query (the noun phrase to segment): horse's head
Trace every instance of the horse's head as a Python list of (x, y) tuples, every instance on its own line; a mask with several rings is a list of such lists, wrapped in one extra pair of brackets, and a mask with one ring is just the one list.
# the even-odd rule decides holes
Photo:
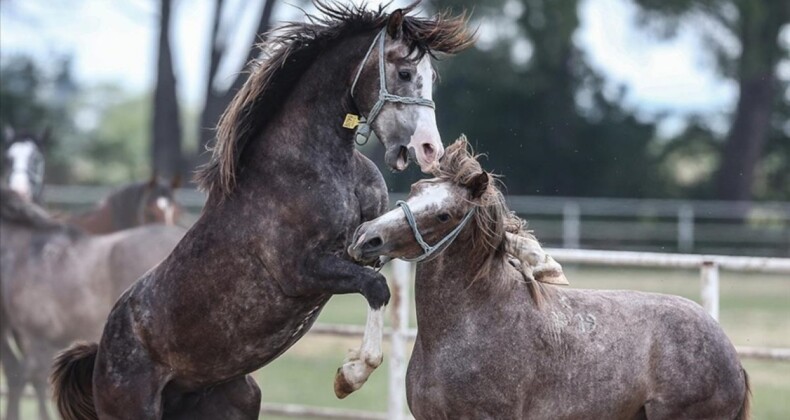
[(174, 191), (180, 185), (180, 177), (174, 177), (170, 184), (161, 182), (155, 173), (150, 180), (130, 184), (121, 188), (107, 197), (106, 201), (109, 207), (114, 226), (114, 230), (130, 228), (143, 225), (160, 223), (170, 225), (176, 224), (182, 210), (180, 206), (175, 200)]
[[(462, 144), (457, 142), (448, 150), (450, 161), (444, 160), (440, 169), (435, 172), (437, 178), (419, 181), (412, 186), (410, 194), (405, 202), (398, 202), (396, 208), (373, 220), (362, 224), (356, 231), (349, 249), (349, 254), (355, 259), (366, 261), (382, 256), (420, 261), (433, 257), (444, 249), (467, 229), (477, 230), (486, 235), (483, 242), (491, 242), (488, 237), (503, 236), (505, 209), (499, 192), (492, 184), (491, 175), (481, 169), (474, 157), (466, 152), (466, 140)], [(456, 158), (461, 150), (466, 154), (465, 161), (460, 167)], [(449, 171), (445, 169), (448, 165), (456, 167)]]
[(416, 160), (423, 172), (430, 172), (444, 153), (443, 147), (437, 126), (434, 103), (432, 99), (433, 87), (436, 75), (430, 59), (434, 52), (453, 53), (471, 44), (471, 37), (465, 30), (464, 18), (445, 18), (440, 16), (433, 20), (419, 19), (405, 15), (411, 8), (404, 10), (398, 9), (387, 18), (385, 27), (376, 33), (364, 58), (356, 70), (351, 85), (351, 93), (366, 121), (357, 132), (357, 138), (366, 141), (371, 129), (386, 147), (385, 161), (393, 170), (400, 171), (407, 167), (409, 157)]
[(356, 231), (348, 253), (357, 260), (368, 260), (380, 256), (417, 260), (430, 257), (441, 251), (469, 225), (480, 200), (480, 193), (485, 190), (490, 178), (486, 172), (482, 172), (468, 186), (458, 185), (437, 179), (421, 180), (413, 185), (408, 198), (405, 202), (399, 202), (396, 208), (378, 218), (363, 224)]
[(140, 224), (145, 224), (160, 223), (170, 225), (176, 224), (182, 210), (180, 206), (175, 199), (174, 190), (180, 186), (180, 177), (176, 176), (171, 180), (170, 184), (162, 183), (155, 175), (145, 184), (143, 193), (141, 196), (139, 215)]
[(11, 127), (6, 127), (4, 134), (4, 144), (3, 163), (4, 170), (3, 177), (8, 186), (29, 201), (38, 201), (43, 190), (44, 176), (44, 148), (49, 136), (49, 130), (45, 129), (40, 135), (34, 135), (17, 132)]

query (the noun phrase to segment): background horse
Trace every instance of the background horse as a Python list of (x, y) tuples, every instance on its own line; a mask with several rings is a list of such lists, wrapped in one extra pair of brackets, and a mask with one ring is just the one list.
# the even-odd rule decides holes
[[(416, 258), (423, 252), (415, 236), (433, 244), (458, 229), (457, 239), (434, 259), (418, 264), (415, 283), (418, 332), (407, 375), (407, 395), (410, 408), (417, 419), (462, 418), (551, 419), (747, 419), (750, 395), (748, 381), (734, 348), (718, 324), (696, 303), (674, 296), (627, 291), (572, 290), (540, 285), (514, 268), (505, 255), (508, 229), (518, 234), (521, 224), (506, 208), (503, 197), (471, 153), (464, 138), (448, 148), (437, 178), (415, 183), (406, 204), (360, 226), (350, 253), (363, 260), (383, 255), (395, 258)], [(413, 214), (412, 224), (403, 213)]]
[(96, 234), (108, 233), (152, 223), (161, 223), (169, 225), (177, 224), (183, 211), (174, 198), (174, 191), (179, 185), (179, 178), (174, 178), (169, 185), (160, 182), (155, 174), (149, 181), (138, 182), (126, 185), (113, 192), (96, 205), (94, 209), (64, 217), (66, 222), (77, 226), (89, 233)]
[[(181, 228), (161, 226), (137, 228), (103, 236), (90, 236), (69, 225), (58, 222), (48, 216), (43, 210), (12, 191), (2, 188), (0, 192), (0, 257), (2, 296), (3, 360), (9, 391), (7, 419), (18, 418), (19, 399), (27, 381), (32, 383), (37, 394), (40, 418), (48, 418), (46, 407), (48, 396), (47, 378), (52, 360), (57, 351), (77, 340), (94, 340), (99, 337), (107, 315), (118, 296), (135, 280), (163, 259), (173, 248), (184, 232)], [(8, 343), (8, 332), (13, 332), (19, 351), (13, 353)]]
[(44, 184), (44, 153), (45, 145), (49, 138), (49, 130), (45, 129), (40, 135), (23, 132), (18, 132), (11, 127), (5, 127), (4, 132), (3, 175), (4, 183), (28, 200), (40, 203)]
[(109, 317), (100, 344), (74, 346), (59, 357), (52, 377), (59, 409), (65, 419), (96, 418), (158, 419), (162, 417), (246, 419), (258, 418), (261, 394), (247, 374), (273, 361), (304, 335), (333, 294), (361, 293), (368, 301), (372, 326), (363, 340), (362, 353), (341, 369), (340, 391), (348, 392), (361, 385), (380, 360), (382, 307), (390, 299), (386, 280), (380, 273), (354, 263), (344, 251), (355, 227), (387, 209), (386, 186), (378, 169), (354, 148), (355, 130), (363, 140), (373, 130), (386, 148), (385, 161), (395, 170), (403, 169), (411, 152), (422, 168), (430, 168), (443, 153), (431, 100), (434, 73), (430, 62), (431, 52), (451, 53), (471, 44), (464, 19), (439, 16), (432, 19), (413, 17), (398, 9), (391, 15), (340, 4), (318, 4), (324, 16), (288, 25), (267, 37), (266, 58), (252, 73), (221, 119), (212, 161), (198, 176), (209, 196), (200, 218), (165, 261), (134, 284), (119, 300)]

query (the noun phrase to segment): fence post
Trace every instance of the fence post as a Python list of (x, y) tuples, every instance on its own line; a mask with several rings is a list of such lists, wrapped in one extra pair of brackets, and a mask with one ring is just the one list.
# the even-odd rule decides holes
[(694, 211), (692, 205), (685, 204), (678, 207), (678, 217), (677, 221), (678, 235), (677, 237), (678, 241), (678, 248), (680, 252), (688, 253), (692, 251), (694, 246)]
[(580, 207), (576, 202), (566, 201), (563, 207), (563, 248), (576, 249), (580, 247)]
[(393, 278), (391, 292), (391, 320), (392, 328), (390, 357), (388, 417), (391, 420), (403, 420), (406, 405), (405, 386), (407, 362), (406, 354), (407, 344), (407, 336), (409, 328), (409, 307), (410, 295), (409, 290), (413, 265), (405, 261), (397, 259), (392, 262)]
[(715, 262), (707, 261), (701, 265), (701, 298), (704, 309), (717, 321), (719, 320), (719, 267)]

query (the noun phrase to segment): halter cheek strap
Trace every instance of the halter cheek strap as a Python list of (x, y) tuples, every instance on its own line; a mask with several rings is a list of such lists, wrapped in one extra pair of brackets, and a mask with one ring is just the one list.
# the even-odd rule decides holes
[(425, 242), (419, 230), (414, 216), (407, 203), (399, 200), (396, 203), (403, 211), (415, 238), (418, 243), (424, 252), (419, 256), (414, 258), (400, 258), (406, 261), (413, 262), (418, 262), (425, 261), (430, 259), (443, 250), (452, 243), (471, 219), (475, 212), (475, 207), (470, 208), (458, 226), (457, 226), (436, 244), (432, 246)]
[(386, 70), (384, 56), (384, 52), (386, 33), (386, 27), (378, 33), (371, 44), (358, 68), (350, 90), (351, 97), (354, 99), (355, 88), (365, 64), (377, 43), (379, 47), (378, 61), (379, 77), (379, 94), (378, 99), (367, 115), (361, 117), (354, 114), (346, 114), (343, 127), (351, 129), (356, 129), (355, 136), (355, 141), (361, 145), (367, 143), (373, 131), (371, 125), (380, 112), (386, 102), (402, 103), (408, 105), (420, 105), (435, 108), (435, 104), (433, 100), (417, 97), (405, 97), (392, 94), (387, 91), (386, 82)]

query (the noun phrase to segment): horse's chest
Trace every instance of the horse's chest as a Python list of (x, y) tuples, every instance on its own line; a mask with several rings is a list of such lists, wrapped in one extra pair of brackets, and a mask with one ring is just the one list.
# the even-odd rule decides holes
[(523, 394), (522, 372), (517, 364), (510, 363), (502, 352), (491, 352), (486, 346), (473, 344), (469, 346), (461, 345), (464, 339), (453, 339), (428, 351), (417, 346), (411, 358), (407, 375), (407, 390), (410, 408), (418, 418), (516, 418), (521, 407)]

